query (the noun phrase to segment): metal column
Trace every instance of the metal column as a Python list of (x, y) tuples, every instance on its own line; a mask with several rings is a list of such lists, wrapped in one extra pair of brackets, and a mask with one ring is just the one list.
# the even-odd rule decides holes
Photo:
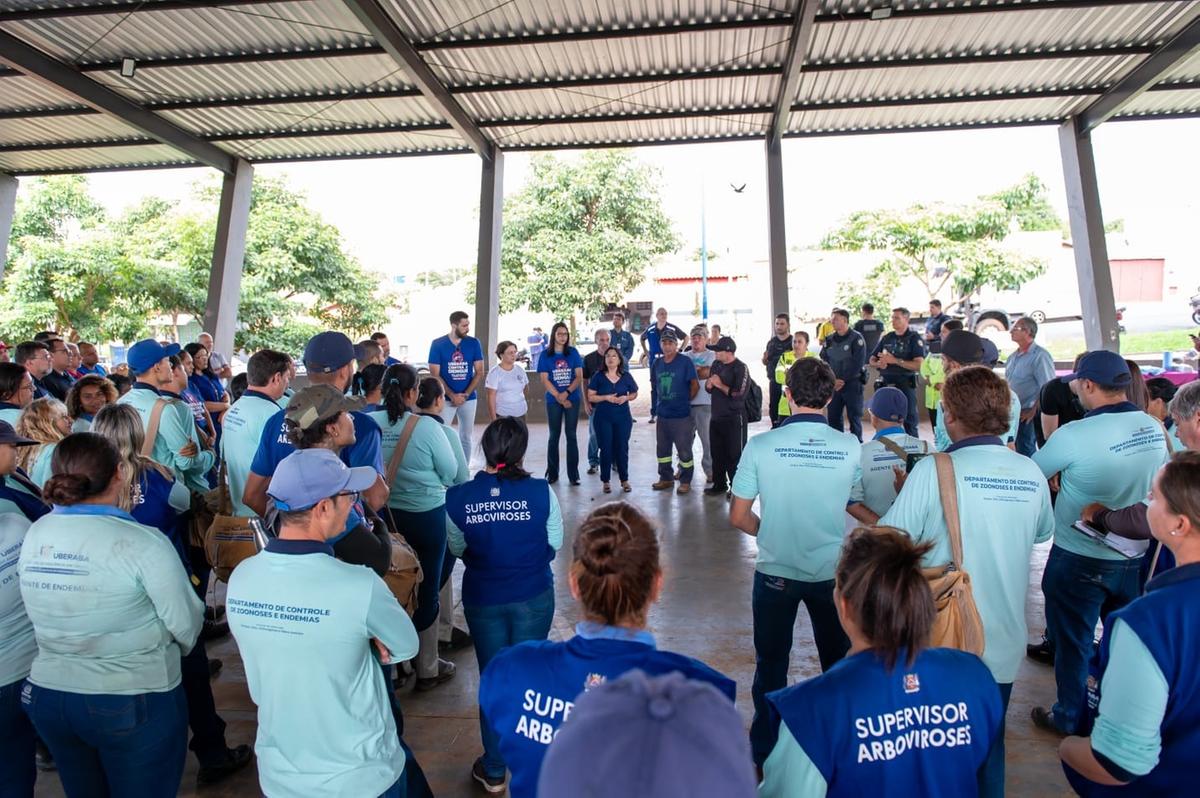
[(781, 154), (781, 141), (777, 138), (767, 138), (766, 146), (769, 246), (770, 295), (772, 317), (780, 313), (790, 314), (788, 292), (787, 253), (784, 204), (784, 187)]
[(0, 279), (2, 279), (6, 268), (8, 243), (14, 219), (16, 196), (19, 181), (13, 176), (0, 173)]
[(1059, 128), (1059, 140), (1067, 197), (1069, 222), (1078, 279), (1086, 347), (1090, 350), (1105, 349), (1119, 352), (1119, 338), (1114, 295), (1090, 133), (1083, 132), (1078, 118), (1071, 118)]
[(220, 201), (208, 296), (204, 317), (204, 328), (213, 336), (215, 349), (230, 358), (234, 351), (234, 336), (236, 331), (253, 174), (253, 167), (246, 161), (237, 159), (235, 172), (224, 177)]
[[(498, 342), (499, 286), (501, 262), (501, 244), (503, 189), (503, 153), (493, 146), (491, 158), (481, 158), (481, 181), (477, 279), (473, 325), (474, 334), (480, 341), (486, 363), (490, 363), (493, 350)], [(483, 418), (487, 417), (486, 403), (480, 402), (478, 406), (483, 413)]]

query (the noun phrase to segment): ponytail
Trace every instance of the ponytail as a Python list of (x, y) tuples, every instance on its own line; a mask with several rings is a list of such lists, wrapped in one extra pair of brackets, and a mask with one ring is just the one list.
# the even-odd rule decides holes
[(436, 377), (429, 376), (422, 379), (418, 387), (418, 396), (416, 401), (416, 405), (419, 410), (428, 410), (433, 407), (439, 397), (443, 395), (444, 391), (442, 384)]
[(396, 364), (387, 368), (383, 375), (382, 381), (383, 385), (382, 404), (387, 413), (389, 424), (395, 424), (400, 417), (411, 410), (404, 401), (404, 396), (416, 387), (419, 379), (416, 370), (408, 364)]
[(648, 518), (632, 505), (624, 502), (613, 502), (601, 506), (588, 515), (576, 536), (571, 573), (575, 580), (586, 617), (609, 625), (630, 624), (643, 625), (654, 593), (655, 582), (661, 573), (659, 562), (659, 548), (654, 527)]
[(43, 496), (47, 502), (57, 505), (70, 506), (102, 494), (106, 491), (119, 469), (120, 457), (116, 446), (105, 437), (91, 432), (82, 432), (67, 436), (56, 446), (51, 459), (52, 474), (43, 487)]
[(847, 605), (857, 626), (889, 670), (895, 665), (902, 651), (906, 653), (906, 664), (911, 666), (922, 649), (927, 648), (936, 612), (933, 596), (921, 571), (921, 560), (932, 548), (932, 543), (915, 544), (903, 531), (889, 527), (857, 528), (845, 541), (836, 570), (837, 590)]
[(530, 474), (522, 468), (521, 464), (526, 453), (528, 442), (528, 430), (525, 424), (519, 419), (511, 417), (502, 417), (490, 423), (483, 433), (481, 445), (487, 465), (496, 470), (496, 476), (501, 479), (516, 480), (528, 478)]

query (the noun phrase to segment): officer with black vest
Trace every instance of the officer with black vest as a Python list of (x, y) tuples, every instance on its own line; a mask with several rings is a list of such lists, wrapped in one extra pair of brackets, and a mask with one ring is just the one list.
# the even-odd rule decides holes
[(895, 387), (901, 390), (908, 400), (908, 409), (904, 425), (906, 433), (913, 436), (918, 436), (918, 424), (916, 386), (917, 375), (926, 354), (926, 349), (920, 333), (909, 327), (910, 312), (905, 307), (893, 308), (891, 320), (893, 330), (882, 337), (870, 358), (870, 364), (880, 369), (880, 377), (883, 385)]
[(850, 327), (848, 310), (835, 309), (831, 317), (835, 331), (821, 342), (820, 358), (829, 364), (835, 375), (835, 391), (827, 409), (827, 416), (830, 427), (843, 432), (842, 413), (847, 416), (851, 433), (862, 441), (863, 389), (867, 352), (864, 337)]

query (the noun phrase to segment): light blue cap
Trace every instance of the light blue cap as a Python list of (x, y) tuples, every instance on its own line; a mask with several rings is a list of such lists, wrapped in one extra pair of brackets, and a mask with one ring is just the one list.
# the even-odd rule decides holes
[(331, 450), (318, 448), (295, 451), (280, 462), (270, 482), (267, 493), (275, 502), (276, 507), (283, 511), (299, 511), (311, 508), (322, 500), (346, 491), (362, 492), (374, 486), (378, 473), (371, 467), (348, 468)]

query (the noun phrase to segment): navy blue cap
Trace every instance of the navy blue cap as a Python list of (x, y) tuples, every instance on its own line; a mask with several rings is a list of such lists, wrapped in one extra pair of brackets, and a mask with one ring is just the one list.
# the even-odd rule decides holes
[(651, 678), (638, 669), (586, 692), (577, 699), (568, 719), (559, 730), (544, 759), (538, 785), (538, 797), (585, 796), (592, 798), (628, 798), (632, 796), (654, 796), (658, 798), (695, 798), (699, 796), (720, 796), (724, 798), (751, 798), (757, 794), (748, 743), (740, 715), (728, 698), (708, 683), (688, 679), (677, 671)]
[(144, 339), (133, 344), (127, 352), (127, 362), (132, 373), (136, 375), (145, 373), (153, 369), (156, 364), (165, 358), (176, 355), (181, 351), (181, 346), (176, 343), (164, 345), (153, 339)]
[(378, 474), (373, 467), (347, 467), (338, 456), (328, 449), (315, 448), (295, 451), (280, 462), (268, 486), (267, 493), (275, 502), (276, 508), (286, 511), (297, 511), (311, 508), (319, 502), (344, 491), (365, 491), (375, 484)]
[(309, 372), (330, 373), (336, 371), (355, 359), (362, 359), (364, 355), (362, 348), (357, 346), (343, 333), (332, 331), (326, 331), (318, 334), (309, 340), (304, 350), (303, 361)]
[(998, 363), (1000, 355), (999, 351), (995, 343), (987, 338), (981, 338), (982, 359), (981, 364), (987, 366), (994, 366)]
[(36, 445), (38, 441), (19, 435), (15, 431), (11, 424), (4, 421), (0, 421), (0, 445), (4, 444), (18, 446), (23, 446)]
[(1133, 379), (1127, 363), (1120, 354), (1104, 350), (1096, 350), (1087, 353), (1082, 357), (1075, 372), (1061, 378), (1065, 383), (1078, 379), (1087, 379), (1099, 385), (1109, 387), (1120, 387), (1129, 384)]
[(983, 339), (974, 333), (964, 330), (952, 330), (942, 342), (941, 349), (941, 355), (963, 365), (972, 365), (984, 362), (984, 354)]
[(908, 399), (900, 389), (890, 386), (885, 386), (877, 390), (870, 401), (869, 410), (874, 416), (886, 421), (902, 421), (906, 418), (908, 410)]

